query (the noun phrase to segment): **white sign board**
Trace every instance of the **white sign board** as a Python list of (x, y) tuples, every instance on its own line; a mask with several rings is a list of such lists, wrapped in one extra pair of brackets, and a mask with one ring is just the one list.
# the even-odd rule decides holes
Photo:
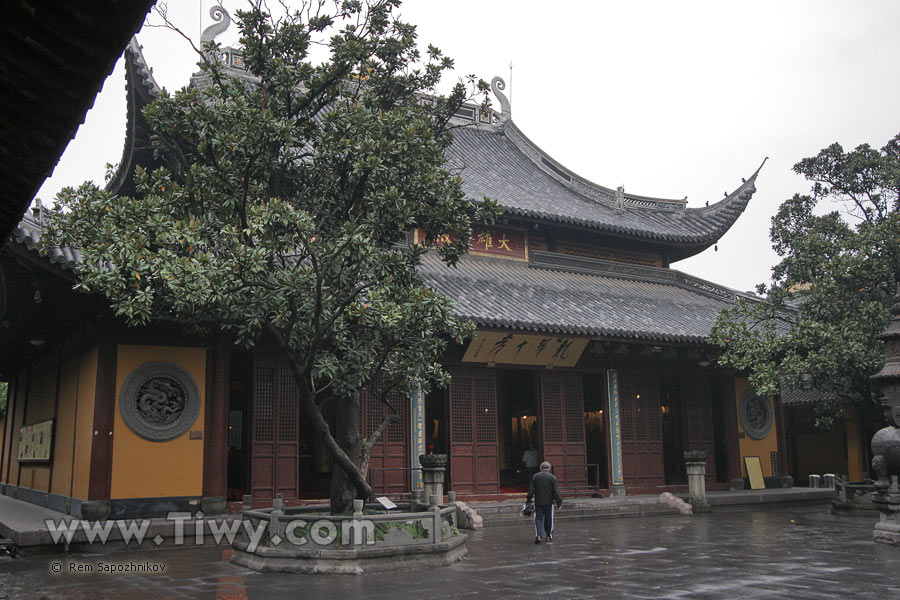
[(385, 509), (389, 510), (393, 509), (398, 506), (387, 497), (383, 496), (384, 497), (376, 497), (376, 501), (382, 505)]

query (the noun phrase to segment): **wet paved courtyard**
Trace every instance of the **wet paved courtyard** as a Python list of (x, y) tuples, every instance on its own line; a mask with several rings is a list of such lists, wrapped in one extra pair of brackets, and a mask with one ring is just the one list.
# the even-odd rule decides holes
[[(900, 598), (900, 548), (874, 544), (870, 538), (875, 517), (837, 517), (821, 506), (725, 512), (695, 517), (662, 517), (560, 522), (551, 544), (533, 545), (533, 530), (525, 519), (520, 526), (484, 530), (470, 534), (468, 559), (452, 567), (359, 576), (260, 574), (237, 567), (223, 559), (228, 549), (209, 547), (63, 555), (26, 556), (15, 560), (0, 558), (0, 598), (214, 598), (224, 600), (273, 598), (398, 600), (402, 598), (667, 598)], [(96, 565), (101, 562), (148, 564), (164, 572), (144, 574), (69, 572), (70, 563)], [(54, 574), (54, 564), (60, 564), (63, 572)]]

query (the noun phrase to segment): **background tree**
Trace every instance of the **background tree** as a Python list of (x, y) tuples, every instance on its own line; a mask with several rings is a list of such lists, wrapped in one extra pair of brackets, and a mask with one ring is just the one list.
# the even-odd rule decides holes
[[(397, 413), (388, 396), (444, 383), (447, 376), (437, 362), (448, 340), (470, 336), (473, 326), (454, 319), (449, 300), (426, 287), (415, 271), (425, 247), (401, 243), (412, 228), (423, 227), (430, 243), (442, 235), (451, 239), (435, 250), (451, 265), (468, 249), (472, 220), (491, 220), (498, 210), (488, 199), (476, 207), (463, 196), (460, 178), (445, 167), (444, 151), (452, 141), (450, 119), (462, 103), (488, 87), (473, 77), (456, 85), (447, 97), (436, 94), (436, 86), (452, 62), (431, 45), (423, 58), (417, 49), (415, 28), (392, 16), (399, 0), (326, 2), (322, 0), (274, 19), (259, 1), (237, 14), (244, 60), (253, 79), (229, 77), (221, 63), (203, 57), (200, 66), (210, 85), (163, 94), (144, 111), (166, 166), (149, 172), (138, 169), (134, 197), (116, 196), (89, 183), (61, 192), (46, 243), (80, 246), (83, 258), (78, 288), (107, 296), (117, 314), (136, 326), (161, 320), (228, 333), (246, 347), (266, 339), (286, 361), (296, 380), (303, 412), (333, 458), (332, 510), (347, 510), (353, 498), (373, 495), (366, 481), (369, 450)], [(359, 392), (365, 386), (390, 410), (372, 438), (359, 440)], [(323, 44), (329, 56), (322, 62), (312, 61), (309, 50)], [(200, 56), (215, 56), (216, 44), (210, 44)], [(334, 431), (325, 417), (334, 415)]]
[[(900, 134), (879, 150), (864, 144), (846, 153), (837, 142), (795, 165), (794, 170), (813, 182), (812, 195), (797, 195), (783, 203), (772, 220), (770, 238), (781, 260), (773, 269), (771, 284), (758, 286), (757, 291), (766, 297), (764, 302), (741, 301), (737, 307), (722, 312), (710, 337), (724, 349), (719, 362), (749, 373), (752, 384), (760, 393), (778, 393), (782, 382), (791, 387), (811, 385), (825, 394), (816, 409), (818, 427), (829, 426), (845, 400), (877, 401), (879, 393), (869, 378), (883, 364), (883, 344), (876, 338), (886, 327), (900, 263)], [(839, 204), (843, 212), (822, 210), (826, 200)]]

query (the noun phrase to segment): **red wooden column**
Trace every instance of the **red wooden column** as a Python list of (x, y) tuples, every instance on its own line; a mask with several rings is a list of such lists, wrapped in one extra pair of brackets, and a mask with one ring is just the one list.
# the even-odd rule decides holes
[(205, 426), (203, 478), (203, 495), (207, 497), (225, 497), (227, 490), (228, 424), (227, 420), (229, 396), (230, 366), (230, 357), (231, 343), (223, 336), (218, 336), (213, 345), (207, 350), (205, 402)]
[(99, 344), (93, 424), (88, 495), (88, 500), (105, 500), (110, 498), (111, 490), (111, 481), (114, 421), (117, 393), (116, 387), (117, 344), (107, 339)]

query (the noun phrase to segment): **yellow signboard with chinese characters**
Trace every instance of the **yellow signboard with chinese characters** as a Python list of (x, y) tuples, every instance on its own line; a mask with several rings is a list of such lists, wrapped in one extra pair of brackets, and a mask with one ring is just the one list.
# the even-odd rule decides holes
[(19, 462), (50, 462), (52, 457), (52, 439), (54, 419), (48, 420), (21, 427), (19, 432), (18, 453), (17, 458)]
[(483, 331), (479, 331), (476, 338), (471, 342), (463, 358), (463, 362), (492, 363), (569, 367), (574, 367), (585, 349), (589, 339), (560, 335), (541, 335)]
[[(473, 226), (469, 253), (474, 254), (527, 262), (528, 256), (527, 232), (522, 229), (503, 227), (495, 227)], [(416, 229), (414, 239), (415, 244), (425, 244), (425, 232), (420, 229)], [(437, 238), (435, 242), (438, 246), (451, 240), (450, 236), (446, 234)]]

